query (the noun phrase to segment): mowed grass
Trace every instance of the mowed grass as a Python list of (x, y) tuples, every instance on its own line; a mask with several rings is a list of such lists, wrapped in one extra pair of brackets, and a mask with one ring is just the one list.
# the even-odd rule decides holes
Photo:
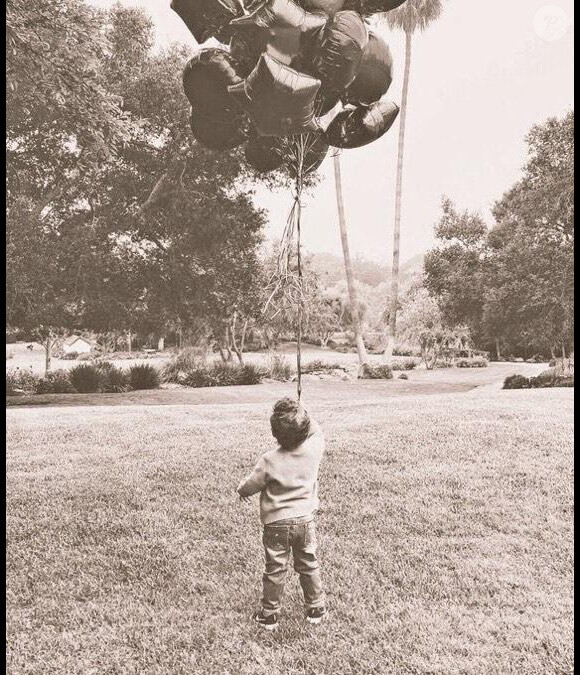
[(315, 628), (304, 623), (296, 574), (289, 578), (281, 626), (276, 633), (263, 633), (249, 621), (260, 595), (262, 555), (256, 497), (251, 505), (240, 505), (233, 493), (238, 481), (270, 443), (267, 418), (271, 401), (245, 405), (13, 409), (7, 411), (7, 670), (11, 673), (187, 673), (213, 674), (516, 673), (573, 673), (573, 462), (572, 445), (573, 403), (571, 390), (477, 391), (459, 394), (329, 402), (312, 400), (309, 408), (327, 433), (327, 453), (321, 471), (320, 553), (330, 612), (327, 622)]

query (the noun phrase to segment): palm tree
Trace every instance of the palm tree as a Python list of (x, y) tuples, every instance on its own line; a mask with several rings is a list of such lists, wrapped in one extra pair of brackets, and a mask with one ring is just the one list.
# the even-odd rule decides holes
[(423, 31), (434, 21), (439, 17), (442, 11), (442, 0), (407, 0), (403, 5), (381, 16), (389, 27), (402, 30), (405, 35), (405, 62), (399, 129), (394, 228), (393, 243), (393, 258), (392, 262), (389, 313), (388, 339), (385, 357), (388, 363), (392, 358), (393, 349), (396, 336), (396, 317), (398, 306), (400, 249), (400, 236), (402, 205), (404, 144), (410, 73), (412, 36), (417, 31)]
[(355, 335), (356, 345), (360, 369), (366, 363), (367, 359), (366, 349), (364, 344), (358, 308), (358, 304), (356, 290), (349, 249), (343, 201), (341, 176), (340, 161), (338, 152), (334, 153), (334, 172), (339, 225), (344, 258), (345, 269), (349, 296), (349, 301)]

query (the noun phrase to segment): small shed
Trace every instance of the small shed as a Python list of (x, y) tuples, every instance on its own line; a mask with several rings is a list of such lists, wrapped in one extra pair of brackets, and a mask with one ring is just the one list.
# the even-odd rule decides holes
[(72, 336), (63, 343), (62, 349), (65, 354), (77, 353), (78, 354), (87, 354), (91, 353), (95, 346), (95, 343), (91, 340), (82, 336)]

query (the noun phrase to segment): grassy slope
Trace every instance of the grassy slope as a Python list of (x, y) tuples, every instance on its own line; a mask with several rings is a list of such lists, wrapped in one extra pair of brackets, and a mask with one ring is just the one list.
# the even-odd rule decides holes
[(8, 409), (7, 502), (8, 673), (195, 673), (214, 674), (317, 673), (572, 673), (572, 393), (569, 389), (504, 392), (477, 390), (467, 394), (393, 398), (368, 402), (309, 400), (328, 437), (328, 452), (321, 475), (320, 550), (331, 615), (327, 623), (314, 629), (303, 624), (296, 577), (289, 582), (282, 627), (274, 634), (263, 634), (247, 619), (259, 596), (261, 556), (256, 504), (241, 507), (232, 494), (238, 480), (269, 445), (266, 417), (270, 401), (247, 405)]

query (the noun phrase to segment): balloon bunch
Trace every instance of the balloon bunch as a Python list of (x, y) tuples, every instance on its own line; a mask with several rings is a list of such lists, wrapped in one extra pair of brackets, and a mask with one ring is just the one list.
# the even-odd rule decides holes
[[(314, 170), (321, 164), (330, 146), (341, 148), (361, 147), (381, 137), (392, 125), (398, 114), (398, 105), (384, 98), (392, 80), (392, 57), (388, 46), (381, 37), (368, 28), (364, 18), (374, 13), (390, 11), (406, 0), (257, 0), (245, 7), (242, 0), (172, 0), (171, 6), (178, 13), (199, 43), (212, 37), (223, 43), (222, 47), (203, 48), (188, 62), (183, 75), (184, 90), (191, 104), (191, 128), (196, 139), (207, 148), (224, 151), (244, 144), (247, 162), (261, 173), (275, 170), (285, 164), (297, 179)], [(303, 151), (296, 157), (291, 156), (289, 139), (306, 136), (309, 142), (299, 144)]]

